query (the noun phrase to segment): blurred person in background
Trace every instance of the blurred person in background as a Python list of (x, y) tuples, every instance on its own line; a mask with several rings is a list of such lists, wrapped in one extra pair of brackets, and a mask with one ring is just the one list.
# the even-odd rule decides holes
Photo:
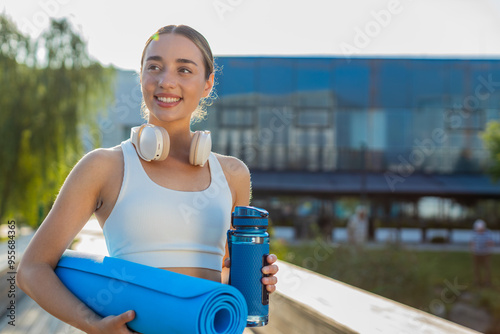
[(491, 286), (491, 279), (490, 256), (494, 242), (489, 232), (486, 227), (486, 224), (483, 220), (479, 219), (474, 222), (473, 229), (473, 234), (470, 245), (473, 256), (475, 281), (478, 286)]
[(357, 245), (361, 245), (365, 243), (367, 239), (368, 227), (368, 221), (367, 217), (366, 210), (363, 206), (358, 206), (355, 212), (349, 219), (347, 226), (348, 236), (348, 240), (350, 244)]

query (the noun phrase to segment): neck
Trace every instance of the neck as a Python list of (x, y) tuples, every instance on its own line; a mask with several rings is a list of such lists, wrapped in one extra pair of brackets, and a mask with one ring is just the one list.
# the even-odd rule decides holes
[(192, 135), (190, 129), (190, 122), (162, 122), (154, 121), (150, 120), (149, 124), (152, 124), (156, 126), (165, 128), (169, 135), (170, 141), (170, 148), (169, 157), (178, 158), (184, 160), (189, 158), (189, 152), (191, 144)]

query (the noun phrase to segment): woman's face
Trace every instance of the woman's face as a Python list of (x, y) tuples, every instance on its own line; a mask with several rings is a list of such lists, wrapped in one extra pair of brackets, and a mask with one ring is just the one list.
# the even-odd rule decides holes
[(189, 121), (192, 113), (197, 107), (201, 98), (208, 96), (213, 85), (213, 73), (207, 81), (204, 76), (206, 72), (202, 54), (196, 45), (184, 36), (175, 34), (160, 34), (157, 40), (151, 41), (146, 50), (141, 75), (141, 85), (145, 103), (150, 113), (149, 118), (150, 123), (166, 122), (180, 120)]

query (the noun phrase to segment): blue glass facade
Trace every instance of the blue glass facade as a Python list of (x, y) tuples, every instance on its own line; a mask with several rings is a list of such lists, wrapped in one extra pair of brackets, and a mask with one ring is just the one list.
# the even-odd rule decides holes
[(488, 163), (488, 153), (484, 149), (479, 135), (489, 120), (500, 118), (500, 60), (408, 59), (367, 59), (305, 58), (229, 57), (218, 57), (217, 62), (219, 69), (216, 88), (218, 97), (209, 111), (209, 118), (199, 126), (214, 129), (214, 146), (216, 151), (237, 156), (244, 160), (252, 170), (341, 171), (363, 170), (378, 172), (396, 170), (402, 160), (409, 161), (416, 170), (428, 173), (483, 173)]
[(434, 226), (470, 228), (471, 222), (480, 217), (488, 221), (490, 227), (500, 228), (500, 186), (493, 184), (486, 174), (490, 156), (483, 146), (480, 136), (488, 121), (500, 119), (500, 60), (418, 59), (364, 59), (285, 57), (219, 57), (216, 89), (218, 97), (209, 109), (208, 118), (194, 127), (212, 130), (214, 152), (240, 157), (251, 169), (254, 197), (253, 204), (268, 207), (279, 224), (285, 224), (291, 211), (294, 222), (301, 221), (299, 210), (305, 203), (311, 206), (311, 215), (319, 221), (335, 221), (337, 226), (345, 223), (345, 214), (350, 214), (356, 204), (362, 202), (369, 207), (372, 226)]

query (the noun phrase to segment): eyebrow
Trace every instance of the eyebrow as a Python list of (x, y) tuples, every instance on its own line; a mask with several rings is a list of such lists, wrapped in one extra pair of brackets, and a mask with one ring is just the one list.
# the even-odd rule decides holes
[[(181, 63), (187, 63), (192, 64), (196, 66), (198, 66), (199, 65), (195, 62), (189, 59), (183, 58), (180, 58), (176, 59), (176, 62)], [(149, 60), (158, 61), (163, 61), (163, 58), (160, 56), (149, 56), (146, 61), (151, 61)]]

